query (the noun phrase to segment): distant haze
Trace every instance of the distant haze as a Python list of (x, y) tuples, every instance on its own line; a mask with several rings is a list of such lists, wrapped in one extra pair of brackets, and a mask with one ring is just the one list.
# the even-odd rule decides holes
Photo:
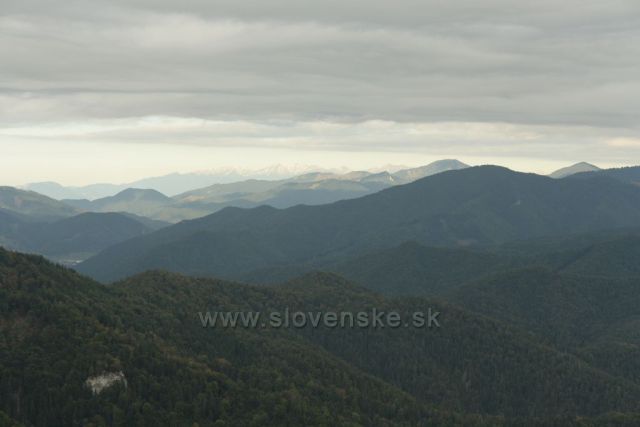
[[(255, 203), (271, 202), (276, 205), (287, 205), (288, 201), (278, 200), (275, 194), (269, 192), (282, 186), (284, 191), (308, 191), (313, 194), (317, 190), (329, 191), (330, 195), (326, 194), (319, 199), (315, 194), (309, 199), (293, 197), (294, 204), (304, 202), (314, 204), (354, 197), (376, 191), (389, 186), (402, 184), (445, 171), (465, 168), (470, 166), (453, 159), (444, 159), (413, 169), (399, 168), (391, 164), (382, 170), (363, 171), (332, 170), (310, 165), (297, 165), (291, 168), (278, 166), (257, 170), (235, 169), (228, 168), (223, 170), (182, 174), (177, 173), (156, 177), (150, 177), (133, 182), (119, 184), (109, 183), (101, 183), (84, 186), (65, 186), (53, 181), (29, 183), (23, 188), (59, 200), (66, 200), (81, 209), (101, 211), (104, 200), (97, 202), (100, 207), (94, 206), (90, 209), (86, 201), (106, 198), (130, 189), (150, 189), (162, 193), (162, 197), (183, 195), (177, 199), (192, 202), (210, 199), (212, 195), (231, 195), (227, 197), (207, 201), (225, 205), (236, 199), (244, 199), (241, 203), (233, 203), (229, 205), (243, 205), (251, 199)], [(165, 204), (161, 203), (162, 218), (166, 219)], [(106, 211), (113, 211), (110, 200)], [(262, 194), (249, 197), (249, 193), (262, 193)], [(149, 215), (148, 211), (136, 213)], [(184, 219), (182, 215), (177, 216)]]
[(416, 167), (442, 158), (456, 158), (468, 164), (496, 164), (545, 174), (580, 161), (607, 167), (640, 163), (640, 4), (636, 0), (582, 1), (549, 2), (403, 0), (394, 2), (371, 0), (308, 2), (281, 0), (250, 4), (218, 0), (207, 1), (3, 0), (0, 28), (0, 184), (13, 185), (52, 180), (67, 185), (132, 182), (146, 177), (231, 167), (257, 170), (274, 165), (312, 164), (325, 168), (372, 169), (394, 164)]

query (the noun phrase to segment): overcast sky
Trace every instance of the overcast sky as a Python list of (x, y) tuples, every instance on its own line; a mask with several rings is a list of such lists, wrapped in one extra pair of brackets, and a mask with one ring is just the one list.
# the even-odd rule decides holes
[(441, 158), (455, 157), (472, 164), (493, 163), (542, 173), (583, 159), (604, 166), (640, 164), (640, 2), (636, 0), (539, 0), (530, 2), (507, 0), (332, 1), (274, 0), (255, 1), (173, 0), (0, 0), (0, 185), (53, 179), (70, 185), (101, 181), (123, 182), (151, 175), (226, 167), (259, 168), (274, 164), (303, 164), (360, 169), (391, 164), (417, 165)]

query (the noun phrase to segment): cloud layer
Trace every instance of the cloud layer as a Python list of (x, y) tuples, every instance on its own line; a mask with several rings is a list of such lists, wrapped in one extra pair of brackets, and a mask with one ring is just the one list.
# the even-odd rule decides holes
[(20, 141), (27, 136), (59, 140), (61, 128), (86, 140), (163, 141), (185, 144), (287, 144), (291, 147), (364, 150), (368, 139), (376, 150), (441, 150), (442, 144), (461, 144), (461, 150), (482, 151), (482, 145), (505, 152), (543, 155), (550, 142), (559, 146), (562, 159), (582, 144), (587, 157), (603, 156), (614, 162), (638, 151), (637, 139), (640, 133), (640, 4), (635, 0), (590, 1), (586, 0), (515, 2), (510, 0), (404, 1), (327, 1), (273, 0), (266, 2), (220, 1), (97, 1), (3, 0), (0, 21), (0, 143)]

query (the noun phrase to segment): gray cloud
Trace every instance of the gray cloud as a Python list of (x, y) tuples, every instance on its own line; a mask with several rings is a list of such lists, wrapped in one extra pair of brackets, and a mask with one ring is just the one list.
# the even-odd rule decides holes
[[(638, 137), (640, 104), (640, 5), (636, 0), (590, 1), (584, 0), (516, 2), (510, 0), (420, 1), (321, 1), (279, 0), (259, 2), (191, 0), (182, 2), (141, 0), (96, 1), (4, 0), (0, 20), (0, 126), (158, 116), (220, 120), (360, 123), (375, 120), (409, 123), (463, 122), (508, 123), (544, 130), (539, 138), (523, 142), (537, 145), (548, 139), (572, 147), (587, 133), (602, 140)], [(361, 146), (342, 137), (326, 143)], [(636, 150), (634, 144), (603, 146)]]

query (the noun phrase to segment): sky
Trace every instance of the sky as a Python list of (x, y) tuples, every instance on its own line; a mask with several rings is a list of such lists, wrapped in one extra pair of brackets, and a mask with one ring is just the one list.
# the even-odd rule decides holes
[(457, 158), (469, 164), (497, 164), (541, 174), (583, 160), (605, 167), (640, 164), (640, 3), (636, 0), (580, 0), (520, 2), (509, 0), (323, 0), (218, 1), (214, 0), (1, 0), (0, 5), (0, 184), (13, 185), (49, 180), (76, 185), (98, 182), (126, 182), (148, 176), (225, 168), (260, 169), (271, 165), (358, 169), (378, 169), (388, 165), (416, 166), (444, 158)]

